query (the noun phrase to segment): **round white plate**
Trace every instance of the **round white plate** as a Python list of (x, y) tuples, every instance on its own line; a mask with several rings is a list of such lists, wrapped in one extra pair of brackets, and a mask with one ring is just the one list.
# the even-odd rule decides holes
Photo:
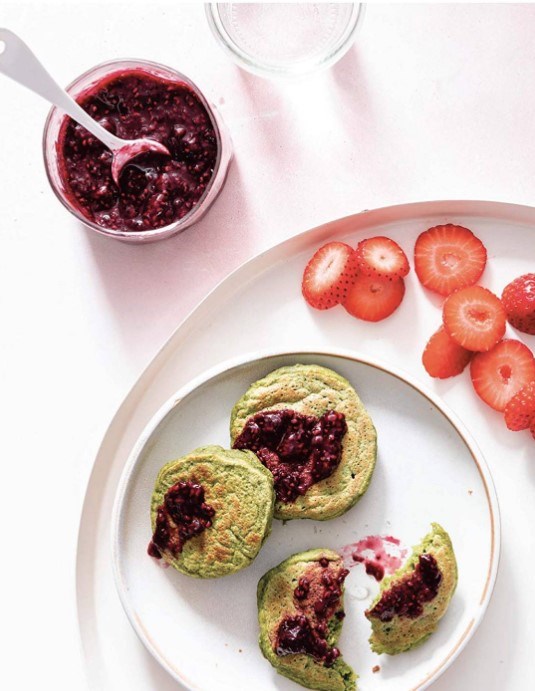
[[(434, 521), (441, 523), (451, 536), (458, 561), (459, 583), (450, 607), (435, 634), (421, 647), (396, 657), (378, 656), (370, 651), (367, 641), (371, 629), (363, 613), (379, 586), (358, 564), (346, 579), (346, 617), (339, 645), (345, 658), (360, 676), (359, 687), (362, 691), (424, 689), (455, 659), (475, 630), (485, 612), (495, 580), (499, 551), (499, 521), (497, 500), (487, 464), (465, 428), (441, 402), (407, 374), (347, 351), (258, 355), (225, 364), (187, 384), (160, 409), (138, 440), (119, 482), (113, 515), (113, 557), (117, 589), (131, 623), (145, 646), (172, 675), (189, 689), (229, 691), (253, 688), (257, 691), (290, 691), (298, 686), (278, 675), (261, 655), (257, 642), (256, 584), (267, 570), (295, 552), (321, 546), (338, 549), (367, 535), (395, 535), (408, 547), (420, 541)], [(329, 522), (299, 521), (274, 523), (273, 531), (253, 565), (239, 573), (222, 579), (205, 581), (188, 578), (171, 569), (164, 569), (146, 555), (150, 533), (149, 505), (156, 474), (164, 463), (206, 443), (229, 444), (229, 417), (232, 406), (253, 381), (280, 366), (299, 362), (317, 363), (337, 370), (353, 384), (371, 414), (378, 432), (378, 461), (370, 488), (362, 500), (345, 515)], [(359, 600), (363, 587), (369, 596)], [(379, 673), (371, 669), (380, 664)]]

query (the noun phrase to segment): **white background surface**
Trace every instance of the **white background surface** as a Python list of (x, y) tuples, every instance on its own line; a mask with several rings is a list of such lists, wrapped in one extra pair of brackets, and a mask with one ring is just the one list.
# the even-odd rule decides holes
[[(534, 5), (393, 5), (370, 6), (355, 47), (333, 69), (296, 84), (276, 84), (243, 73), (224, 57), (208, 30), (201, 5), (185, 6), (175, 2), (29, 3), (1, 3), (0, 24), (20, 33), (63, 84), (94, 64), (115, 57), (139, 57), (164, 62), (188, 74), (220, 108), (233, 136), (236, 156), (224, 191), (207, 218), (181, 236), (158, 245), (136, 248), (90, 235), (63, 209), (48, 187), (41, 159), (41, 134), (48, 107), (36, 97), (0, 76), (0, 234), (1, 375), (3, 434), (0, 503), (3, 529), (2, 620), (10, 639), (0, 677), (12, 680), (6, 688), (83, 688), (74, 605), (74, 566), (77, 527), (84, 489), (98, 445), (115, 409), (157, 349), (194, 305), (227, 273), (258, 251), (321, 222), (363, 209), (399, 202), (443, 198), (481, 198), (532, 204), (535, 197), (535, 85)], [(510, 484), (503, 488), (502, 518), (522, 530), (534, 524), (533, 483), (522, 482), (512, 457)], [(524, 652), (504, 650), (498, 659), (461, 657), (459, 665), (473, 666), (504, 665), (514, 656), (514, 671), (497, 674), (496, 689), (524, 690), (533, 666), (528, 640), (521, 643)], [(518, 554), (518, 567), (530, 570)]]

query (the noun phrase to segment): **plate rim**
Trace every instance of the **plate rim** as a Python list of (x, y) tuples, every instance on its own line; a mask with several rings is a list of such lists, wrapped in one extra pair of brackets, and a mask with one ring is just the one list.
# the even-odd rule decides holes
[(415, 686), (411, 687), (410, 691), (422, 691), (439, 678), (454, 662), (473, 636), (483, 619), (491, 599), (498, 573), (501, 551), (501, 518), (498, 498), (490, 468), (482, 452), (467, 426), (453, 410), (435, 393), (401, 368), (393, 366), (379, 358), (371, 357), (356, 350), (342, 349), (313, 349), (301, 348), (297, 350), (284, 350), (264, 349), (245, 353), (226, 360), (204, 371), (184, 384), (161, 405), (146, 424), (131, 450), (122, 471), (115, 491), (110, 526), (112, 568), (115, 587), (124, 611), (133, 629), (145, 648), (172, 677), (190, 691), (207, 691), (206, 687), (197, 685), (185, 677), (158, 649), (136, 613), (127, 595), (128, 589), (123, 581), (119, 555), (119, 538), (123, 521), (124, 498), (131, 477), (136, 469), (143, 450), (158, 426), (175, 407), (200, 387), (222, 375), (258, 361), (286, 357), (293, 358), (303, 355), (307, 356), (332, 357), (372, 367), (395, 377), (412, 388), (433, 404), (452, 426), (468, 449), (476, 465), (485, 490), (490, 516), (491, 545), (487, 577), (476, 613), (454, 645), (446, 654), (442, 661)]

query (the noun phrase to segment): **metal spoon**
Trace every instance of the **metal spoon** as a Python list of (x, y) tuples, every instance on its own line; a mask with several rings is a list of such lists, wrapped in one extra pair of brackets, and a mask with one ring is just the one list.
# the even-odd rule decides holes
[(67, 113), (74, 120), (85, 128), (113, 152), (111, 171), (113, 179), (118, 186), (121, 171), (133, 158), (141, 154), (150, 152), (170, 156), (169, 150), (162, 144), (154, 140), (143, 138), (131, 140), (122, 139), (109, 132), (86, 113), (66, 91), (59, 86), (29, 48), (18, 36), (8, 29), (0, 28), (0, 72), (44, 98)]

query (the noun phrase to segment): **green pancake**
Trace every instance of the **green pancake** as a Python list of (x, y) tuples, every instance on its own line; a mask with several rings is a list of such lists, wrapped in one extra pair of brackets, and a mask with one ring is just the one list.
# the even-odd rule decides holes
[[(315, 597), (320, 591), (322, 574), (326, 571), (336, 576), (343, 570), (343, 561), (338, 554), (328, 549), (315, 549), (291, 556), (265, 574), (259, 582), (257, 592), (259, 626), (260, 630), (259, 643), (263, 655), (280, 674), (293, 680), (305, 687), (322, 691), (353, 691), (356, 687), (356, 676), (351, 668), (339, 656), (330, 667), (306, 653), (294, 653), (279, 655), (276, 652), (279, 628), (286, 618), (305, 615), (313, 627), (319, 622), (313, 606)], [(340, 635), (343, 620), (335, 615), (343, 610), (343, 585), (339, 600), (326, 613), (327, 634), (325, 639), (329, 647), (334, 647)], [(305, 574), (311, 584), (308, 595), (303, 599), (297, 600), (294, 591)], [(328, 565), (323, 567), (319, 560), (323, 560)]]
[[(397, 654), (409, 650), (422, 643), (434, 632), (447, 609), (457, 584), (457, 564), (451, 541), (445, 530), (438, 523), (432, 523), (432, 529), (414, 549), (409, 561), (392, 575), (382, 581), (379, 594), (365, 614), (372, 624), (372, 634), (369, 640), (373, 651), (377, 653)], [(421, 555), (431, 555), (434, 559), (441, 575), (436, 594), (431, 600), (422, 604), (422, 612), (416, 617), (394, 615), (389, 621), (382, 621), (370, 613), (384, 595), (394, 587), (403, 583), (414, 574)]]
[(165, 561), (184, 574), (200, 578), (214, 578), (234, 573), (248, 566), (255, 558), (271, 530), (274, 505), (273, 479), (271, 473), (261, 464), (253, 453), (248, 451), (226, 450), (219, 446), (205, 446), (197, 449), (186, 455), (163, 466), (158, 474), (151, 500), (151, 525), (154, 533), (158, 510), (162, 506), (167, 490), (180, 481), (200, 484), (204, 490), (204, 502), (215, 510), (211, 525), (200, 533), (184, 541), (181, 552), (177, 554), (158, 545), (158, 550)]
[(348, 429), (343, 438), (340, 464), (331, 475), (308, 488), (306, 494), (289, 503), (277, 500), (275, 506), (275, 517), (284, 520), (303, 518), (318, 520), (327, 520), (343, 514), (361, 498), (368, 488), (375, 465), (377, 449), (376, 432), (372, 421), (354, 389), (347, 380), (332, 370), (316, 365), (298, 364), (277, 369), (251, 385), (232, 410), (230, 427), (231, 445), (235, 443), (249, 418), (259, 412), (281, 409), (290, 409), (302, 414), (320, 417), (330, 409), (344, 414)]

